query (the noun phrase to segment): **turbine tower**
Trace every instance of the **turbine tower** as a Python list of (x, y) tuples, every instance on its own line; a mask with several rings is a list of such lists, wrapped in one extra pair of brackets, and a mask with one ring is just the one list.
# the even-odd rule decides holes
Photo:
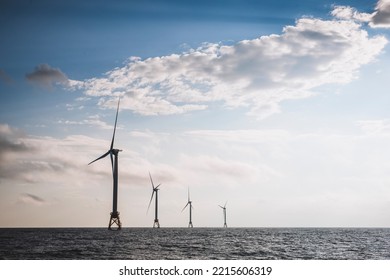
[(156, 194), (155, 199), (155, 217), (154, 221), (153, 228), (158, 227), (156, 228), (160, 228), (160, 226), (158, 216), (158, 193), (160, 184), (155, 187), (150, 173), (149, 171), (149, 176), (151, 181), (152, 187), (152, 193), (148, 208), (148, 210), (149, 210), (151, 203), (153, 199), (154, 193)]
[(186, 207), (189, 206), (189, 223), (188, 227), (191, 228), (193, 228), (192, 219), (192, 208), (193, 210), (192, 201), (190, 199), (190, 193), (188, 188), (188, 201), (184, 208), (182, 209), (182, 213)]
[(116, 224), (118, 230), (122, 229), (121, 228), (121, 224), (119, 214), (120, 214), (117, 210), (118, 185), (118, 153), (122, 151), (118, 149), (114, 149), (114, 143), (117, 121), (119, 108), (120, 100), (119, 98), (118, 102), (115, 121), (114, 129), (111, 144), (109, 150), (104, 154), (98, 158), (89, 163), (88, 165), (92, 164), (94, 162), (106, 157), (108, 155), (110, 155), (113, 177), (113, 206), (112, 211), (110, 214), (110, 219), (108, 229), (111, 230), (113, 225)]
[(223, 207), (220, 205), (218, 206), (221, 207), (223, 210), (224, 222), (224, 226), (222, 227), (227, 228), (226, 217), (226, 207), (227, 201)]

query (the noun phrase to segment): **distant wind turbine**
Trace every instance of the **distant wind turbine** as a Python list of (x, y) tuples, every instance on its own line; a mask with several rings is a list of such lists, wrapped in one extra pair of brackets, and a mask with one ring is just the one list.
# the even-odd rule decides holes
[(152, 187), (152, 193), (150, 201), (148, 206), (148, 210), (149, 210), (151, 203), (153, 199), (154, 193), (156, 194), (155, 199), (155, 217), (154, 221), (153, 228), (158, 227), (156, 228), (160, 228), (160, 226), (158, 216), (158, 193), (160, 184), (155, 187), (150, 173), (149, 171), (149, 176), (151, 181)]
[(192, 219), (192, 208), (193, 210), (192, 201), (190, 199), (190, 193), (188, 188), (188, 201), (184, 208), (182, 209), (182, 213), (186, 207), (189, 206), (189, 223), (188, 227), (191, 228), (193, 228)]
[(226, 207), (227, 201), (223, 207), (220, 205), (218, 206), (221, 207), (223, 209), (224, 223), (224, 228), (227, 228), (226, 217)]
[(112, 225), (116, 224), (117, 226), (117, 230), (121, 230), (121, 224), (119, 214), (120, 214), (117, 210), (118, 185), (118, 153), (122, 151), (118, 149), (114, 149), (114, 143), (117, 121), (119, 108), (120, 100), (119, 98), (118, 102), (115, 121), (114, 129), (111, 143), (110, 148), (107, 152), (98, 158), (89, 163), (88, 165), (92, 164), (94, 162), (106, 157), (108, 155), (110, 155), (113, 177), (113, 206), (112, 211), (110, 214), (110, 219), (108, 229), (112, 231)]

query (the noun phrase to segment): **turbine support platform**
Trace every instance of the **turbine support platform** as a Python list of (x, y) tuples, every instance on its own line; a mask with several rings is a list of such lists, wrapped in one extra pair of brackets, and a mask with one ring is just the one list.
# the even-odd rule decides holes
[(193, 228), (193, 225), (191, 221), (190, 220), (188, 227), (189, 228)]
[(154, 220), (153, 228), (160, 228), (159, 220), (157, 219)]
[(121, 223), (120, 221), (119, 212), (117, 211), (113, 212), (111, 212), (110, 215), (110, 220), (108, 229), (111, 230), (113, 230), (112, 226), (115, 224), (117, 227), (116, 231), (117, 230), (121, 230)]

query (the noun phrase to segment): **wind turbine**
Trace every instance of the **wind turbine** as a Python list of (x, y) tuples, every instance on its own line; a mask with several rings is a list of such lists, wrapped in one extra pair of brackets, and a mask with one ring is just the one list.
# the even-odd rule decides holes
[(192, 219), (192, 208), (193, 210), (192, 201), (190, 199), (190, 193), (188, 188), (188, 201), (184, 208), (182, 209), (182, 213), (183, 212), (185, 208), (189, 205), (189, 223), (188, 227), (191, 228), (193, 228)]
[(220, 205), (218, 206), (221, 207), (223, 210), (224, 222), (224, 226), (222, 227), (227, 228), (226, 217), (226, 207), (227, 201), (223, 207)]
[(109, 150), (104, 154), (98, 158), (90, 162), (88, 165), (92, 164), (94, 162), (106, 157), (108, 155), (110, 155), (113, 177), (113, 206), (112, 211), (110, 214), (110, 219), (108, 229), (112, 231), (112, 225), (116, 224), (117, 226), (117, 230), (121, 230), (121, 224), (119, 214), (120, 214), (117, 210), (118, 185), (118, 153), (122, 151), (118, 149), (114, 149), (114, 143), (117, 121), (119, 108), (120, 100), (119, 98), (118, 102), (115, 121), (114, 129), (111, 144)]
[(148, 208), (149, 211), (149, 209), (155, 192), (156, 196), (155, 197), (155, 217), (154, 221), (153, 228), (158, 227), (156, 228), (160, 228), (160, 226), (158, 218), (158, 193), (160, 184), (155, 187), (150, 173), (149, 171), (149, 176), (151, 181), (152, 187), (152, 193)]

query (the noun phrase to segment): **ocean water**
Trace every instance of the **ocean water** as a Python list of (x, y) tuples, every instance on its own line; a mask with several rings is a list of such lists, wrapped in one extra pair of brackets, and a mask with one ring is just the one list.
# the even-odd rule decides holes
[(124, 228), (120, 231), (110, 231), (104, 228), (71, 228), (7, 229), (2, 228), (0, 232), (0, 259), (33, 260), (31, 259), (48, 260), (62, 259), (83, 260), (136, 259), (134, 260), (149, 259), (159, 260), (166, 259), (221, 259), (226, 260), (237, 259), (241, 260), (250, 259), (276, 260), (289, 259), (323, 259), (332, 260), (390, 259), (390, 229), (368, 228), (241, 228), (195, 228), (191, 229), (183, 228)]

